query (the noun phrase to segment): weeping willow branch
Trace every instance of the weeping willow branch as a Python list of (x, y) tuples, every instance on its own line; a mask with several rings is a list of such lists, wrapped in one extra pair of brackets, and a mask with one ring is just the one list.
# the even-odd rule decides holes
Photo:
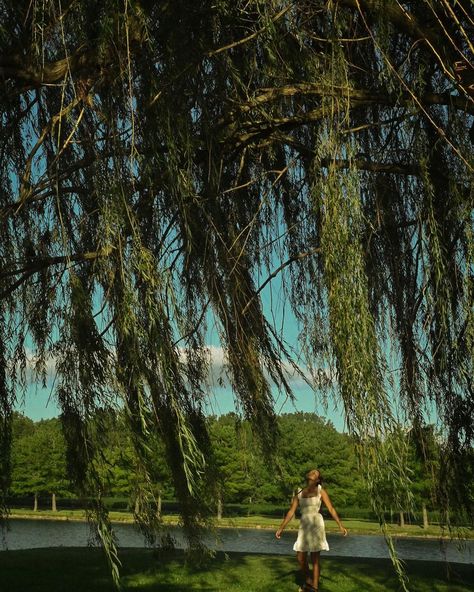
[(245, 305), (241, 313), (243, 317), (247, 311), (252, 303), (271, 281), (280, 273), (287, 267), (293, 263), (319, 252), (320, 252), (320, 248), (316, 248), (304, 253), (299, 253), (291, 257), (283, 263), (268, 276), (262, 284), (257, 288), (252, 297)]
[(397, 2), (393, 0), (389, 0), (382, 5), (376, 0), (337, 0), (337, 4), (357, 10), (361, 8), (368, 12), (389, 20), (398, 29), (403, 31), (416, 40), (426, 40), (438, 47), (444, 47), (444, 35), (437, 28), (431, 27), (423, 27), (413, 13), (409, 10), (403, 7)]
[[(268, 29), (268, 24), (257, 31), (239, 40), (233, 42), (217, 49), (209, 51), (206, 55), (208, 57), (212, 57), (222, 52), (227, 51), (234, 48), (244, 44), (254, 39), (260, 35)], [(270, 22), (272, 24), (276, 22), (286, 14), (292, 7), (291, 3), (284, 8), (273, 17)]]
[[(54, 393), (68, 437), (70, 471), (80, 492), (96, 490), (91, 514), (116, 579), (119, 573), (113, 533), (101, 499), (101, 449), (108, 426), (97, 420), (105, 406), (125, 409), (124, 428), (133, 443), (133, 465), (139, 482), (132, 496), (144, 503), (135, 516), (148, 541), (156, 541), (160, 526), (150, 513), (157, 434), (161, 436), (190, 544), (196, 547), (213, 511), (217, 483), (205, 414), (209, 367), (209, 326), (217, 331), (238, 412), (251, 421), (270, 462), (278, 434), (271, 384), (293, 397), (286, 366), (335, 367), (334, 380), (314, 395), (338, 403), (367, 473), (372, 506), (382, 516), (386, 503), (409, 504), (401, 457), (404, 448), (391, 439), (399, 424), (420, 427), (427, 410), (437, 416), (450, 475), (439, 502), (441, 512), (454, 504), (462, 516), (470, 516), (467, 489), (450, 487), (472, 468), (474, 424), (471, 378), (474, 342), (472, 316), (474, 108), (470, 95), (474, 58), (468, 36), (473, 18), (465, 3), (427, 3), (365, 0), (293, 2), (129, 2), (98, 3), (94, 12), (87, 1), (16, 3), (3, 0), (0, 66), (6, 91), (0, 94), (0, 292), (2, 340), (0, 353), (0, 457), (3, 490), (8, 482), (11, 416), (26, 339), (44, 368), (49, 355), (57, 360), (58, 385)], [(287, 344), (285, 322), (297, 327), (301, 339)]]

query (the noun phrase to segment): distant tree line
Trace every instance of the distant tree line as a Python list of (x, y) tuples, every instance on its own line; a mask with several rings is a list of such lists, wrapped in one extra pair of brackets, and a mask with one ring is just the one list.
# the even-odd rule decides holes
[[(359, 468), (356, 453), (357, 442), (349, 435), (338, 432), (330, 422), (312, 413), (298, 413), (278, 416), (278, 425), (281, 435), (278, 449), (273, 453), (274, 463), (271, 469), (249, 424), (233, 413), (208, 418), (214, 458), (208, 459), (215, 467), (215, 485), (218, 491), (218, 516), (227, 504), (285, 504), (297, 489), (304, 484), (304, 474), (312, 467), (319, 467), (334, 504), (343, 511), (369, 508), (370, 504), (362, 473)], [(31, 498), (34, 509), (38, 509), (38, 497), (50, 496), (52, 509), (56, 510), (56, 497), (69, 498), (77, 496), (68, 477), (66, 446), (60, 420), (56, 418), (36, 422), (16, 412), (14, 419), (12, 458), (13, 471), (10, 492), (12, 497)], [(386, 487), (387, 511), (396, 514), (402, 524), (407, 513), (412, 509), (422, 514), (424, 526), (428, 526), (428, 511), (432, 508), (437, 489), (437, 475), (439, 471), (441, 448), (433, 426), (428, 426), (424, 437), (425, 447), (420, 451), (408, 432), (401, 432), (386, 439), (386, 446), (390, 448), (392, 454), (404, 456), (407, 473), (411, 481), (409, 495), (395, 495)], [(108, 487), (102, 492), (104, 496), (127, 498), (132, 509), (139, 513), (140, 468), (135, 465), (131, 435), (121, 413), (108, 413), (100, 420), (109, 424), (102, 452), (106, 474), (101, 476)], [(151, 445), (149, 453), (154, 459), (154, 479), (158, 503), (176, 498), (172, 477), (167, 465), (162, 441), (157, 437), (150, 439)], [(405, 500), (412, 498), (411, 508), (407, 507)], [(379, 487), (383, 494), (384, 483), (380, 482)]]

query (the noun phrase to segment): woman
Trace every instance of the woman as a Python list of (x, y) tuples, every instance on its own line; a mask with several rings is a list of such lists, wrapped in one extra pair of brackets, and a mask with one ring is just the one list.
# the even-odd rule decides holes
[[(299, 504), (301, 513), (300, 525), (296, 542), (293, 548), (297, 553), (297, 559), (303, 573), (305, 584), (299, 591), (314, 592), (318, 590), (320, 573), (320, 550), (329, 550), (325, 532), (324, 520), (320, 512), (321, 501), (323, 502), (344, 536), (348, 535), (347, 530), (343, 525), (334, 508), (327, 493), (321, 486), (322, 477), (319, 470), (313, 469), (306, 474), (307, 486), (298, 492), (294, 497), (289, 510), (276, 534), (277, 539), (281, 539), (281, 533), (287, 524), (293, 517)], [(312, 578), (309, 568), (307, 555), (309, 551), (313, 565), (312, 572)]]

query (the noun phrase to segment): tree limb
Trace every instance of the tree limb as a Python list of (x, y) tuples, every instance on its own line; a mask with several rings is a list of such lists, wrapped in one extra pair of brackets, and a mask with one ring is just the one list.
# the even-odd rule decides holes
[(73, 262), (79, 262), (92, 261), (104, 257), (108, 257), (115, 248), (111, 246), (96, 251), (72, 254), (73, 255), (55, 256), (37, 256), (29, 257), (27, 263), (21, 267), (19, 267), (12, 269), (5, 269), (0, 272), (0, 279), (15, 276), (19, 274), (31, 274), (36, 273), (51, 266), (61, 264), (67, 264)]
[(16, 54), (8, 56), (0, 56), (0, 74), (3, 78), (15, 80), (21, 84), (23, 91), (41, 86), (55, 84), (61, 82), (68, 73), (76, 73), (83, 71), (89, 76), (91, 72), (99, 68), (99, 63), (96, 52), (85, 47), (81, 47), (67, 57), (51, 62), (45, 62), (40, 65), (30, 63), (24, 55)]
[[(395, 96), (386, 93), (381, 90), (358, 89), (345, 86), (324, 85), (309, 83), (302, 83), (272, 88), (261, 88), (257, 96), (237, 107), (235, 111), (243, 113), (248, 112), (258, 106), (282, 97), (302, 95), (329, 96), (345, 98), (358, 106), (366, 106), (370, 104), (397, 105), (402, 105), (413, 102), (409, 93), (402, 93)], [(418, 98), (425, 105), (441, 105), (452, 106), (460, 110), (474, 114), (474, 104), (461, 96), (448, 93), (425, 93)]]

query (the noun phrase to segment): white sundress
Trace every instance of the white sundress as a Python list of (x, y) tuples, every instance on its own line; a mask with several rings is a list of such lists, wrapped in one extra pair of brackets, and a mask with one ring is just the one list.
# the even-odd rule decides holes
[(300, 524), (297, 539), (293, 547), (293, 551), (308, 552), (317, 552), (323, 550), (330, 550), (326, 538), (324, 520), (320, 512), (321, 500), (321, 485), (318, 485), (318, 490), (317, 495), (309, 497), (303, 497), (301, 490), (298, 494), (299, 505), (301, 512)]

